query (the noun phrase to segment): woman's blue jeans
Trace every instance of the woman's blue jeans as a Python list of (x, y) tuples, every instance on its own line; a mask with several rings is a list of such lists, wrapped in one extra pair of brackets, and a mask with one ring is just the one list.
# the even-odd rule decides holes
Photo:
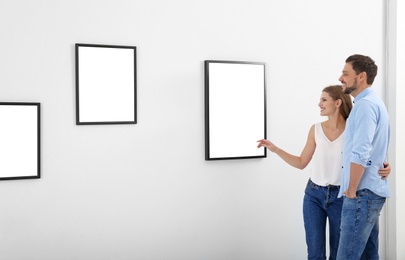
[(342, 209), (343, 199), (337, 197), (339, 190), (339, 186), (318, 186), (309, 179), (305, 192), (303, 204), (303, 212), (307, 246), (308, 260), (322, 260), (326, 259), (326, 224), (328, 219), (329, 225), (329, 236), (330, 260), (335, 260), (336, 258), (339, 242), (340, 233), (341, 213)]
[(340, 246), (338, 252), (337, 258), (343, 260), (356, 260), (360, 259), (375, 260), (379, 259), (378, 248), (379, 220), (379, 216), (382, 208), (387, 198), (376, 195), (368, 189), (363, 189), (358, 191), (357, 192), (357, 198), (348, 198), (344, 197), (342, 212), (341, 229)]

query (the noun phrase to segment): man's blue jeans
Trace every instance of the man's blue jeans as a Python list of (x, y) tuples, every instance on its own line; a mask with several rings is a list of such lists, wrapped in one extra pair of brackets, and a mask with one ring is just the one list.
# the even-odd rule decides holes
[(335, 260), (338, 248), (340, 229), (341, 214), (343, 199), (337, 197), (339, 190), (339, 186), (318, 186), (309, 179), (305, 192), (303, 207), (304, 223), (305, 227), (308, 258), (310, 260), (322, 260), (326, 259), (326, 227), (327, 219), (329, 222), (329, 235), (330, 259)]
[(356, 260), (360, 259), (375, 260), (379, 259), (378, 250), (379, 218), (381, 210), (386, 200), (386, 197), (381, 197), (366, 189), (357, 191), (357, 198), (351, 199), (344, 197), (343, 202), (340, 239), (337, 259), (342, 260)]

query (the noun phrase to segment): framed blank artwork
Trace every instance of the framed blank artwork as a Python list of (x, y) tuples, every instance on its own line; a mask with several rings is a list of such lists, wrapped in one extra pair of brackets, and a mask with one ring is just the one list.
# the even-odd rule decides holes
[(40, 103), (8, 102), (0, 102), (0, 180), (27, 179), (40, 178)]
[(91, 44), (77, 44), (75, 45), (76, 57), (76, 125), (116, 124), (137, 124), (136, 98), (136, 46), (130, 46), (101, 45)]
[(251, 62), (229, 61), (207, 60), (204, 65), (205, 69), (205, 160), (212, 160), (237, 159), (262, 158), (267, 156), (265, 148), (257, 149), (257, 140), (266, 138), (266, 70), (265, 63), (261, 62)]

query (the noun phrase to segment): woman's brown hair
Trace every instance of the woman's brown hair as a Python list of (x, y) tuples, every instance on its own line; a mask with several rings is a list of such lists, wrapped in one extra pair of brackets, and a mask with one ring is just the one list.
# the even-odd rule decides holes
[(353, 106), (351, 98), (349, 94), (344, 94), (342, 91), (342, 86), (340, 85), (334, 85), (323, 88), (323, 92), (324, 92), (328, 93), (332, 98), (335, 101), (339, 99), (343, 102), (339, 109), (340, 110), (340, 114), (344, 117), (345, 121), (347, 119)]

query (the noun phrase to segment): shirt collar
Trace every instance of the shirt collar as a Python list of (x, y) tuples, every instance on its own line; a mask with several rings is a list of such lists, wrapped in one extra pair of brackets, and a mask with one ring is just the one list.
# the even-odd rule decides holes
[(363, 98), (373, 91), (370, 87), (368, 87), (362, 91), (353, 101), (353, 103), (355, 103)]

